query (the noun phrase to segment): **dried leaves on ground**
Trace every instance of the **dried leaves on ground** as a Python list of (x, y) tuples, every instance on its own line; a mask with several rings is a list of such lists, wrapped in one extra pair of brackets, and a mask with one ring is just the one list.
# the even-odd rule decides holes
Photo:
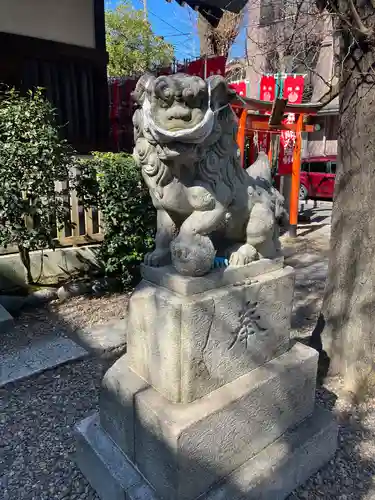
[(100, 297), (90, 297), (84, 296), (78, 297), (74, 297), (61, 303), (56, 301), (42, 308), (23, 311), (18, 318), (15, 318), (14, 327), (7, 332), (1, 334), (1, 349), (2, 353), (14, 350), (25, 346), (35, 341), (48, 337), (54, 337), (59, 336), (70, 337), (73, 332), (78, 328), (89, 327), (105, 323), (115, 318), (120, 319), (124, 318), (126, 314), (129, 298), (129, 294), (113, 294)]

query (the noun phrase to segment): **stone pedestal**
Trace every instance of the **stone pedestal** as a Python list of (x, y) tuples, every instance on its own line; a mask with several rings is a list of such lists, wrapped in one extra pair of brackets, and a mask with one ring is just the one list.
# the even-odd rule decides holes
[(290, 346), (289, 331), (294, 279), (294, 272), (280, 260), (264, 260), (242, 267), (215, 271), (203, 278), (189, 278), (176, 274), (172, 268), (143, 268), (143, 279), (131, 298), (128, 322), (128, 353), (117, 361), (105, 374), (100, 399), (100, 412), (87, 418), (77, 426), (77, 460), (81, 469), (103, 500), (190, 500), (283, 499), (329, 459), (336, 449), (337, 428), (329, 413), (314, 409), (315, 383), (318, 357), (315, 351), (300, 344)]

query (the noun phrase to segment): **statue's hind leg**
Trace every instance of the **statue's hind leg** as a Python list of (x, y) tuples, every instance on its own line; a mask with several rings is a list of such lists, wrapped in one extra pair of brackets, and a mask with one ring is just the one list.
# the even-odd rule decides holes
[(243, 244), (239, 244), (231, 246), (228, 251), (229, 265), (233, 265), (237, 266), (246, 265), (253, 261), (258, 259), (258, 253), (254, 246), (247, 243)]
[(232, 265), (245, 265), (259, 258), (273, 258), (277, 255), (274, 238), (275, 220), (274, 213), (267, 203), (256, 203), (252, 208), (246, 230), (246, 243), (239, 245), (230, 249), (229, 262)]
[(271, 259), (277, 257), (277, 252), (275, 236), (276, 222), (274, 211), (268, 203), (256, 203), (251, 212), (246, 232), (247, 236), (247, 243), (253, 245), (257, 250), (259, 254), (259, 258), (267, 258)]

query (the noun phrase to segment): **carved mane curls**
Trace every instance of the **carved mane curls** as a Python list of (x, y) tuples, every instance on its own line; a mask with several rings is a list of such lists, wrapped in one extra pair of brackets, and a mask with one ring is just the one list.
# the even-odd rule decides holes
[(207, 141), (211, 141), (202, 153), (202, 158), (197, 167), (197, 176), (201, 180), (209, 185), (214, 192), (216, 192), (216, 185), (223, 183), (227, 186), (231, 193), (235, 190), (236, 183), (240, 181), (244, 183), (248, 182), (248, 177), (245, 171), (241, 167), (237, 152), (236, 140), (237, 126), (236, 119), (231, 109), (228, 107), (219, 111), (215, 121), (215, 126), (213, 132)]
[[(206, 83), (211, 87), (211, 108), (215, 115), (214, 126), (208, 137), (200, 145), (174, 141), (159, 145), (155, 140), (151, 131), (144, 127), (141, 109), (137, 110), (134, 116), (135, 139), (136, 143), (134, 153), (137, 162), (141, 165), (144, 176), (153, 177), (153, 185), (157, 188), (161, 188), (173, 179), (173, 175), (179, 170), (172, 167), (175, 162), (182, 163), (186, 161), (187, 168), (194, 170), (194, 178), (201, 181), (210, 186), (213, 192), (217, 192), (217, 185), (224, 183), (230, 193), (234, 195), (238, 182), (246, 182), (248, 176), (241, 167), (237, 156), (236, 135), (237, 128), (235, 115), (228, 105), (235, 94), (228, 86), (223, 77), (216, 75), (208, 79)], [(145, 92), (149, 93), (150, 98), (155, 91), (157, 80), (151, 75), (146, 75), (139, 80), (133, 96), (139, 105), (143, 105)], [(182, 84), (181, 75), (178, 76), (178, 85)], [(202, 86), (206, 85), (203, 80), (199, 82)], [(160, 85), (164, 84), (164, 80), (160, 78)]]

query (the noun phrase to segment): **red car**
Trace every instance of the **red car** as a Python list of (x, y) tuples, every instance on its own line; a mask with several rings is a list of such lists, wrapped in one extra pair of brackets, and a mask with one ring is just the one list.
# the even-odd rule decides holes
[[(311, 198), (319, 198), (332, 199), (333, 197), (336, 172), (337, 158), (336, 156), (324, 156), (320, 157), (312, 157), (301, 159), (300, 188), (300, 199), (305, 200)], [(279, 186), (280, 182), (278, 174), (275, 179), (277, 188)]]

